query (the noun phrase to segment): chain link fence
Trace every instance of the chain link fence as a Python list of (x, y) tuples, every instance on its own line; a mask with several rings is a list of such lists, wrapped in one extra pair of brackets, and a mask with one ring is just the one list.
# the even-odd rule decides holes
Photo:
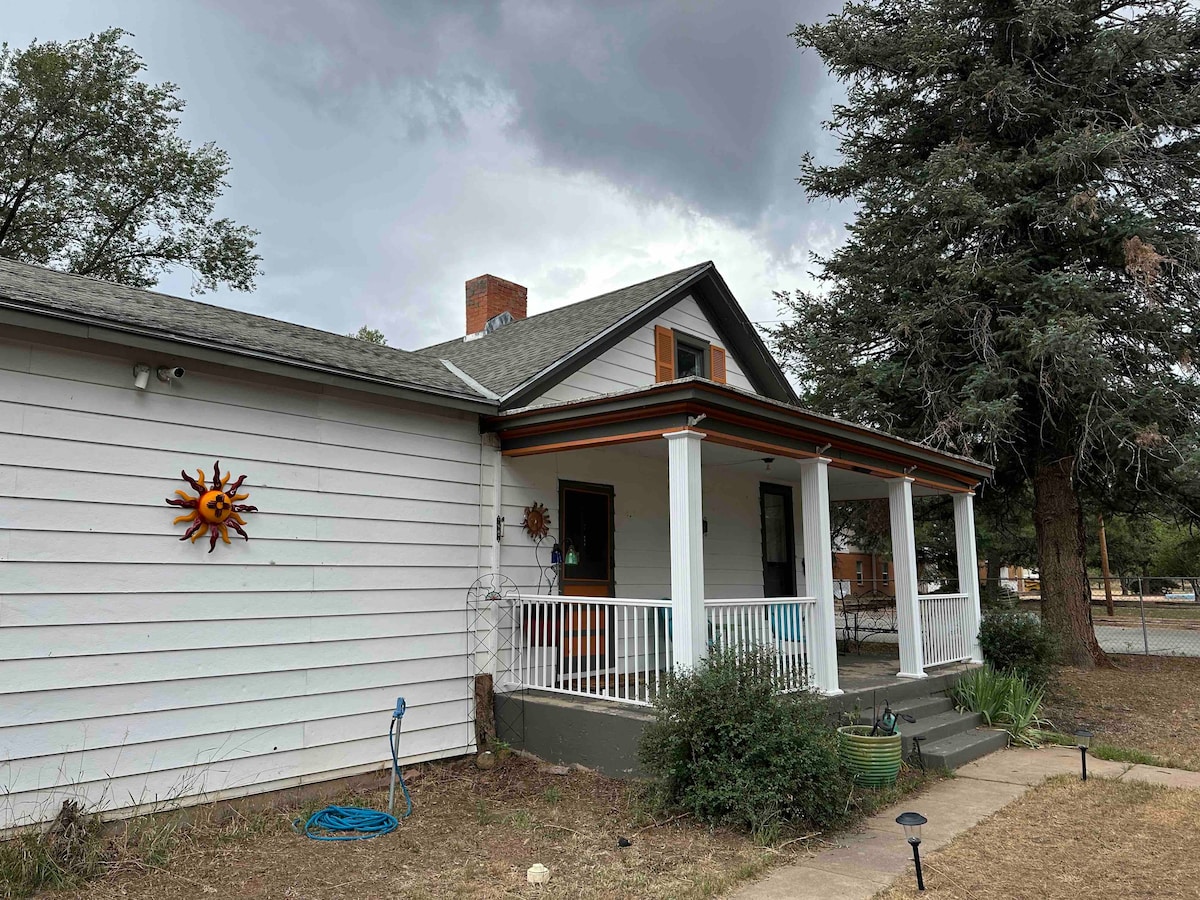
[[(1200, 657), (1200, 576), (1114, 576), (1109, 579), (1110, 603), (1102, 577), (1092, 580), (1092, 617), (1096, 635), (1101, 647), (1109, 653)], [(1035, 575), (982, 583), (985, 600), (990, 596), (1019, 601), (1022, 609), (1040, 612), (1040, 583)]]

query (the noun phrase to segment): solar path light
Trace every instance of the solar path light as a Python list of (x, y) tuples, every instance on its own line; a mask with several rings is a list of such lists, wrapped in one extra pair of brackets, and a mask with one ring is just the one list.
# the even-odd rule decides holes
[(902, 826), (905, 836), (912, 848), (918, 889), (920, 892), (925, 890), (919, 852), (919, 846), (921, 842), (921, 827), (929, 821), (921, 814), (914, 812), (906, 812), (897, 817), (896, 822)]
[(1094, 733), (1090, 731), (1082, 728), (1076, 731), (1074, 736), (1076, 741), (1076, 745), (1079, 749), (1081, 753), (1081, 768), (1083, 781), (1087, 781), (1087, 765), (1086, 761), (1088, 748)]

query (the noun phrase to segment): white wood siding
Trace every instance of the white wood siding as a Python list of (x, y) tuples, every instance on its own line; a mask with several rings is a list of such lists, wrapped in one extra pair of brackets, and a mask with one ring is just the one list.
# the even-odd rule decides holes
[[(536, 403), (561, 402), (655, 384), (654, 326), (661, 325), (701, 339), (709, 343), (725, 347), (715, 330), (694, 299), (688, 295), (665, 311), (659, 317), (567, 377), (540, 396)], [(732, 352), (727, 349), (727, 384), (752, 391), (752, 385), (739, 366)]]
[[(656, 599), (670, 597), (670, 532), (666, 441), (648, 453), (617, 447), (504, 459), (503, 497), (506, 526), (501, 551), (502, 573), (513, 579), (523, 593), (548, 593), (541, 572), (549, 564), (551, 547), (560, 534), (559, 481), (576, 481), (610, 485), (614, 488), (614, 546), (616, 597), (628, 599)], [(704, 515), (709, 525), (704, 540), (706, 598), (713, 599), (762, 597), (763, 587), (759, 485), (763, 480), (786, 485), (790, 482), (764, 476), (755, 459), (744, 466), (702, 466)], [(550, 534), (539, 549), (520, 527), (525, 508), (537, 501), (548, 507), (551, 518)], [(797, 592), (804, 594), (802, 515), (799, 484), (792, 484), (797, 551)], [(492, 467), (487, 464), (483, 479), (491, 491)]]
[[(0, 791), (0, 826), (52, 816), (63, 799), (77, 797), (110, 810), (178, 798), (258, 792), (375, 769), (388, 757), (386, 734), (397, 694), (407, 698), (402, 750), (409, 760), (461, 754), (473, 744), (464, 597), (480, 559), (480, 443), (476, 416), (267, 380), (196, 364), (181, 382), (134, 391), (131, 366), (175, 362), (140, 352), (121, 359), (0, 337)], [(206, 540), (184, 544), (165, 499), (182, 486), (179, 469), (210, 471), (214, 458), (235, 477), (245, 472), (250, 501), (263, 511), (247, 517), (250, 537), (207, 553)]]

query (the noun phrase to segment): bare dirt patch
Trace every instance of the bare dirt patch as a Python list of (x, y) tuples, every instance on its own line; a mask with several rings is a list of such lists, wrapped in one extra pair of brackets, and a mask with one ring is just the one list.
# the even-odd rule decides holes
[[(46, 895), (61, 898), (170, 900), (208, 896), (300, 900), (354, 896), (402, 898), (490, 898), (536, 896), (542, 898), (665, 898), (710, 896), (741, 879), (805, 851), (803, 840), (781, 850), (764, 849), (738, 833), (704, 827), (684, 817), (656, 825), (640, 806), (635, 786), (586, 772), (556, 769), (516, 756), (484, 773), (467, 760), (420, 765), (407, 770), (416, 810), (395, 834), (371, 840), (346, 843), (319, 843), (292, 833), (290, 822), (300, 811), (259, 813), (262, 819), (242, 828), (191, 829), (159, 867), (128, 867), (69, 892)], [(386, 789), (338, 799), (338, 803), (381, 809), (386, 807)], [(537, 861), (550, 868), (553, 880), (545, 887), (528, 885), (525, 870)], [(617, 847), (620, 836), (631, 840), (630, 847)]]
[(1118, 748), (1141, 751), (1154, 757), (1160, 765), (1200, 770), (1200, 659), (1123, 655), (1113, 657), (1116, 668), (1085, 671), (1068, 668), (1060, 669), (1048, 695), (1044, 714), (1060, 732), (1071, 734), (1080, 726), (1091, 728), (1096, 734), (1096, 741)]
[(1200, 876), (1200, 793), (1135, 782), (1126, 783), (1094, 778), (1085, 783), (1068, 776), (1046, 782), (968, 831), (940, 851), (923, 857), (927, 891), (919, 895), (911, 871), (890, 889), (877, 895), (876, 900), (897, 900), (920, 897), (937, 900), (1073, 900), (1082, 897), (1170, 900), (1196, 897)]

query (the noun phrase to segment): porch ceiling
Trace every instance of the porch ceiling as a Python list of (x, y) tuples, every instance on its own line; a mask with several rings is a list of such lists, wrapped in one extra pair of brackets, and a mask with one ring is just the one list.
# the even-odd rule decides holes
[[(706, 441), (702, 454), (702, 469), (705, 473), (722, 471), (751, 472), (764, 482), (799, 483), (801, 479), (800, 459), (786, 456), (773, 456), (769, 471), (764, 461), (765, 453), (724, 444)], [(887, 481), (881, 477), (831, 465), (828, 476), (831, 502), (888, 498)], [(620, 445), (620, 452), (627, 455), (665, 462), (668, 450), (664, 440), (643, 440)], [(913, 496), (928, 496), (948, 493), (943, 489), (916, 483), (913, 487)], [(702, 422), (697, 430), (704, 431)]]
[(705, 433), (704, 465), (761, 464), (761, 457), (774, 457), (782, 480), (797, 460), (822, 456), (831, 459), (830, 490), (837, 500), (880, 496), (881, 479), (909, 475), (927, 493), (968, 491), (992, 474), (990, 467), (967, 458), (941, 452), (880, 432), (766, 399), (739, 389), (698, 379), (685, 379), (614, 394), (547, 406), (522, 409), (484, 419), (484, 428), (497, 434), (504, 455), (519, 456), (649, 442), (661, 446), (662, 434), (690, 426)]

